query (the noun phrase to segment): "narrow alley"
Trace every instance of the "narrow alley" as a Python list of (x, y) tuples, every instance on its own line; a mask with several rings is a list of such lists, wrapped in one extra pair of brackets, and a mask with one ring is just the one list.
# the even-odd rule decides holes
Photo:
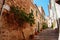
[(60, 38), (59, 34), (60, 36), (60, 0), (0, 0), (0, 40), (58, 40), (58, 38)]

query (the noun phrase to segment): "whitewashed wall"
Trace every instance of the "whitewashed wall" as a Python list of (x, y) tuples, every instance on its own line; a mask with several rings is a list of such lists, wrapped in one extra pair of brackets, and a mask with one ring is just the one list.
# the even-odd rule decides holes
[(56, 3), (55, 3), (57, 15), (58, 20), (60, 17), (60, 5)]
[[(56, 3), (55, 3), (57, 15), (57, 21), (60, 17), (60, 5)], [(58, 40), (60, 40), (60, 23), (59, 26), (59, 36)]]

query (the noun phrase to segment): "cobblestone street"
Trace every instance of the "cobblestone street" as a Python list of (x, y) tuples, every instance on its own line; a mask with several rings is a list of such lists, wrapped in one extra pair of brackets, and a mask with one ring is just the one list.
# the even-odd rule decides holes
[(35, 35), (34, 40), (58, 40), (58, 33), (56, 32), (57, 31), (49, 28), (39, 33), (40, 34), (36, 36)]

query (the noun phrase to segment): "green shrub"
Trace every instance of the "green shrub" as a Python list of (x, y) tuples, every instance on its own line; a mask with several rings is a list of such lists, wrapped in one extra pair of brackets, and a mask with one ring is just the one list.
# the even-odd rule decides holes
[(18, 22), (19, 25), (23, 25), (24, 22), (26, 22), (30, 24), (32, 27), (32, 24), (36, 23), (35, 22), (33, 12), (32, 12), (28, 14), (23, 10), (19, 9), (18, 7), (12, 6), (11, 7), (11, 11), (9, 12), (14, 13), (14, 17), (16, 22)]
[(42, 24), (42, 29), (44, 29), (48, 28), (48, 25), (45, 23)]

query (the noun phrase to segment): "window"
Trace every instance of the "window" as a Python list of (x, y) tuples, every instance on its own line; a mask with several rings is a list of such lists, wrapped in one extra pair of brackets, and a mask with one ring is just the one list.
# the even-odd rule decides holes
[(37, 10), (36, 12), (36, 17), (37, 15)]

